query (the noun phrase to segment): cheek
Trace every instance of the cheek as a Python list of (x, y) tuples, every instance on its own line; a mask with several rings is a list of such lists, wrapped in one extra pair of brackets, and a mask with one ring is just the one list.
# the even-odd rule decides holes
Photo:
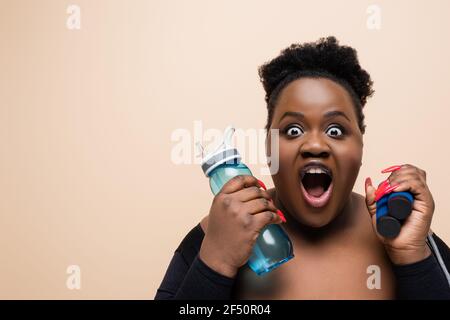
[[(275, 184), (278, 184), (278, 188), (282, 188), (282, 185), (287, 184), (291, 184), (290, 180), (295, 180), (294, 166), (296, 159), (298, 150), (298, 146), (292, 143), (288, 143), (280, 141), (278, 153), (278, 171), (272, 176)], [(281, 186), (279, 183), (283, 181)]]
[(298, 145), (291, 143), (281, 142), (280, 140), (279, 154), (280, 172), (285, 173), (289, 172), (290, 175), (292, 175), (293, 166), (294, 166), (297, 157), (298, 151)]
[(340, 146), (340, 147), (335, 149), (334, 151), (338, 164), (338, 170), (341, 179), (347, 183), (349, 183), (352, 188), (353, 184), (356, 179), (358, 175), (361, 164), (362, 158), (362, 146), (356, 140), (355, 142)]

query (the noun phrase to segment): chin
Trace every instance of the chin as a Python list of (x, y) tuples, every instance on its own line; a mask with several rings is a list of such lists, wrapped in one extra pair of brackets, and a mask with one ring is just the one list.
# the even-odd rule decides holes
[(306, 216), (299, 216), (297, 219), (299, 222), (307, 227), (314, 229), (320, 229), (327, 226), (329, 224), (334, 220), (335, 216), (330, 216), (320, 215), (320, 213), (313, 213)]

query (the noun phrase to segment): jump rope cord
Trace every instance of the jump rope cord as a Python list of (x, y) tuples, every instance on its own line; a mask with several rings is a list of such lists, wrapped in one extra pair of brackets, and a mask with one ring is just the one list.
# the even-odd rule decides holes
[(448, 282), (450, 288), (450, 275), (446, 267), (438, 248), (432, 236), (432, 234), (429, 234), (427, 237), (430, 245), (431, 245), (439, 264), (440, 264), (441, 268), (443, 271), (445, 275)]

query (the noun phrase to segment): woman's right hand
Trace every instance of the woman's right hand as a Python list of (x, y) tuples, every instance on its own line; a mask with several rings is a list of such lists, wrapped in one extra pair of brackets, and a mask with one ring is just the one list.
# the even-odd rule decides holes
[(227, 277), (234, 278), (239, 268), (247, 262), (252, 252), (253, 247), (262, 229), (269, 224), (278, 224), (283, 222), (279, 212), (273, 203), (268, 192), (260, 188), (259, 181), (254, 176), (241, 175), (233, 178), (225, 184), (220, 192), (214, 197), (208, 218), (208, 224), (199, 254), (200, 259), (213, 270)]

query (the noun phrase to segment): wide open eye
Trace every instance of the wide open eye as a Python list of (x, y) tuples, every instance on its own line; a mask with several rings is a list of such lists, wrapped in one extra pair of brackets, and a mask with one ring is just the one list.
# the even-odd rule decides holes
[(337, 126), (332, 126), (328, 128), (326, 132), (329, 136), (334, 137), (339, 137), (343, 135), (344, 133), (343, 129)]
[(296, 137), (302, 135), (304, 133), (302, 129), (298, 126), (291, 126), (286, 130), (286, 134), (291, 137)]

